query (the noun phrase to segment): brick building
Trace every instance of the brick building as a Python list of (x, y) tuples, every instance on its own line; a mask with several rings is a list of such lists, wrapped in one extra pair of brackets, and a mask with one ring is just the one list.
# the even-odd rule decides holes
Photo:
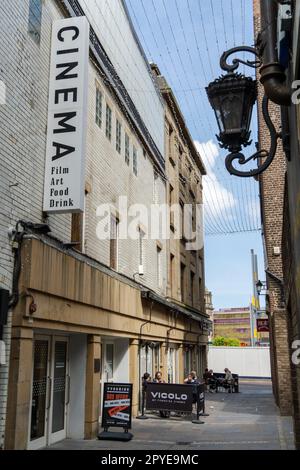
[[(167, 381), (183, 380), (186, 348), (193, 351), (193, 362), (201, 374), (206, 352), (202, 347), (207, 341), (209, 322), (204, 310), (204, 299), (198, 298), (193, 309), (188, 298), (180, 303), (168, 298), (167, 242), (161, 237), (147, 237), (147, 223), (134, 214), (135, 239), (120, 237), (121, 224), (126, 217), (120, 207), (119, 197), (127, 196), (127, 208), (137, 203), (147, 208), (166, 202), (165, 127), (165, 106), (122, 0), (113, 0), (105, 10), (104, 2), (94, 2), (93, 8), (87, 0), (61, 0), (12, 2), (5, 0), (1, 2), (0, 29), (1, 80), (7, 85), (7, 102), (0, 109), (1, 170), (0, 191), (2, 206), (0, 213), (0, 285), (13, 293), (13, 307), (4, 330), (6, 362), (0, 366), (0, 445), (10, 449), (30, 449), (43, 447), (64, 438), (92, 438), (97, 432), (99, 422), (102, 384), (106, 381), (133, 383), (133, 413), (138, 413), (140, 377), (147, 369), (151, 374), (160, 369)], [(76, 18), (85, 14), (91, 30), (87, 68), (86, 156), (86, 169), (83, 184), (85, 196), (84, 213), (43, 213), (43, 192), (47, 143), (49, 76), (53, 22), (66, 18)], [(110, 236), (104, 240), (98, 237), (99, 223), (104, 216), (98, 208), (105, 204)], [(134, 92), (146, 86), (152, 93)]]
[[(269, 168), (259, 176), (263, 240), (267, 286), (266, 311), (269, 317), (270, 333), (270, 349), (273, 390), (276, 402), (282, 415), (292, 415), (291, 381), (286, 379), (291, 375), (288, 330), (288, 314), (283, 293), (283, 272), (282, 243), (282, 232), (284, 212), (284, 195), (286, 164), (286, 157), (280, 140), (275, 158)], [(270, 139), (267, 127), (262, 116), (262, 100), (264, 93), (263, 85), (258, 84), (258, 136), (259, 148), (267, 150), (270, 146)], [(269, 110), (272, 121), (279, 132), (281, 125), (281, 118), (280, 107), (270, 102)], [(261, 29), (260, 18), (260, 1), (254, 0), (254, 29), (256, 38)]]

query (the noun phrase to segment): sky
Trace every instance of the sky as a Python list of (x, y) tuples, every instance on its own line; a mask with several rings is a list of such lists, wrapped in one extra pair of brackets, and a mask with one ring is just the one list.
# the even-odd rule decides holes
[[(207, 99), (205, 88), (209, 83), (222, 74), (219, 63), (222, 52), (238, 45), (254, 45), (253, 28), (252, 0), (125, 0), (137, 33), (149, 62), (155, 62), (173, 90), (176, 96), (195, 144), (206, 166), (207, 174), (203, 179), (205, 223), (205, 252), (206, 286), (213, 294), (213, 303), (215, 308), (238, 307), (249, 305), (252, 293), (252, 283), (250, 250), (254, 249), (258, 256), (260, 279), (264, 281), (263, 252), (260, 228), (259, 191), (257, 182), (252, 178), (240, 178), (229, 175), (224, 164), (226, 150), (220, 149), (215, 135), (218, 131), (214, 115)], [(254, 111), (252, 125), (253, 146), (246, 148), (245, 152), (248, 156), (255, 151), (254, 143), (257, 138), (256, 109)], [(240, 73), (253, 76), (253, 70), (242, 65), (239, 69)], [(253, 60), (253, 56), (241, 53), (237, 57)]]

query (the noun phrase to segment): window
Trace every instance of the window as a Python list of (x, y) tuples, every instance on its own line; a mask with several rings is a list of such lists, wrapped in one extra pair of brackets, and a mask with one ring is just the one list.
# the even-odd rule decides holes
[(174, 189), (172, 185), (170, 183), (169, 186), (169, 200), (170, 218), (170, 227), (173, 232), (175, 228), (174, 213), (173, 209), (171, 212), (171, 210), (172, 206), (174, 202)]
[(116, 216), (112, 215), (111, 216), (110, 237), (110, 267), (115, 270), (117, 270), (118, 264), (118, 229), (119, 221)]
[(154, 204), (158, 204), (159, 202), (158, 183), (158, 174), (154, 169), (153, 176), (153, 202)]
[(71, 221), (71, 242), (74, 243), (74, 248), (84, 253), (85, 252), (86, 234), (86, 220), (87, 192), (85, 192), (84, 207), (84, 213), (73, 213)]
[(195, 273), (191, 271), (190, 276), (190, 290), (191, 288), (190, 292), (191, 304), (193, 307), (194, 303), (194, 289), (195, 277)]
[(185, 266), (182, 262), (181, 264), (180, 273), (181, 291), (181, 301), (184, 302), (185, 300)]
[(169, 128), (169, 160), (172, 166), (175, 167), (175, 159), (174, 152), (173, 137), (174, 131), (173, 133), (173, 129), (170, 125)]
[(162, 250), (158, 245), (157, 248), (157, 285), (160, 289), (162, 285), (162, 268), (161, 264)]
[(96, 123), (101, 129), (102, 123), (102, 94), (99, 88), (97, 86), (96, 91), (96, 115), (95, 117)]
[(129, 136), (126, 132), (125, 134), (125, 161), (127, 164), (128, 166), (130, 163), (130, 143)]
[(184, 354), (184, 373), (185, 377), (190, 373), (192, 366), (191, 350), (187, 347), (185, 347)]
[(170, 291), (170, 295), (172, 298), (173, 290), (173, 284), (174, 266), (174, 262), (175, 256), (172, 254), (170, 254), (169, 272), (169, 279)]
[(136, 176), (137, 176), (138, 172), (137, 167), (137, 150), (135, 146), (133, 146), (133, 171)]
[(201, 305), (202, 305), (202, 304), (204, 301), (204, 294), (202, 284), (202, 280), (200, 276), (199, 283), (199, 301)]
[(160, 346), (161, 345), (157, 344), (154, 346), (153, 353), (153, 363), (154, 367), (153, 374), (154, 376), (155, 372), (160, 370)]
[(110, 107), (108, 106), (110, 105), (106, 105), (106, 137), (110, 140), (111, 140), (112, 132), (112, 112)]
[(28, 31), (29, 34), (38, 45), (40, 43), (41, 33), (42, 8), (42, 1), (40, 0), (30, 0), (29, 7)]
[(181, 199), (179, 202), (180, 206), (180, 221), (181, 237), (181, 241), (184, 241), (185, 237), (184, 220), (184, 203)]
[(116, 149), (119, 154), (121, 154), (121, 129), (122, 127), (120, 122), (117, 118), (116, 123)]

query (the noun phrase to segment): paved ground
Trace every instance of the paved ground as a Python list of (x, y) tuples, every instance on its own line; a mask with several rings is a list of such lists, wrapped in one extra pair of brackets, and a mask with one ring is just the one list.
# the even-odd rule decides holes
[(212, 450), (244, 449), (251, 450), (264, 449), (268, 450), (293, 449), (292, 419), (287, 417), (280, 417), (274, 402), (271, 389), (271, 382), (267, 380), (248, 381), (244, 380), (240, 382), (240, 394), (216, 393), (206, 395), (206, 411), (210, 416), (203, 418), (206, 424), (194, 425), (188, 420), (183, 420), (179, 418), (162, 419), (154, 415), (148, 415), (149, 419), (144, 421), (134, 419), (132, 432), (134, 436), (133, 440), (127, 443), (100, 441), (66, 440), (53, 446), (52, 449), (83, 449), (98, 450), (102, 449), (109, 450), (115, 449), (168, 450), (195, 450), (199, 449)]

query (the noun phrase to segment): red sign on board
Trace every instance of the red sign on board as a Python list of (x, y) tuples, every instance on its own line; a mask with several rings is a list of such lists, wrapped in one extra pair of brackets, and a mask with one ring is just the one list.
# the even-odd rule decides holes
[(269, 332), (269, 320), (267, 319), (257, 319), (257, 332)]

